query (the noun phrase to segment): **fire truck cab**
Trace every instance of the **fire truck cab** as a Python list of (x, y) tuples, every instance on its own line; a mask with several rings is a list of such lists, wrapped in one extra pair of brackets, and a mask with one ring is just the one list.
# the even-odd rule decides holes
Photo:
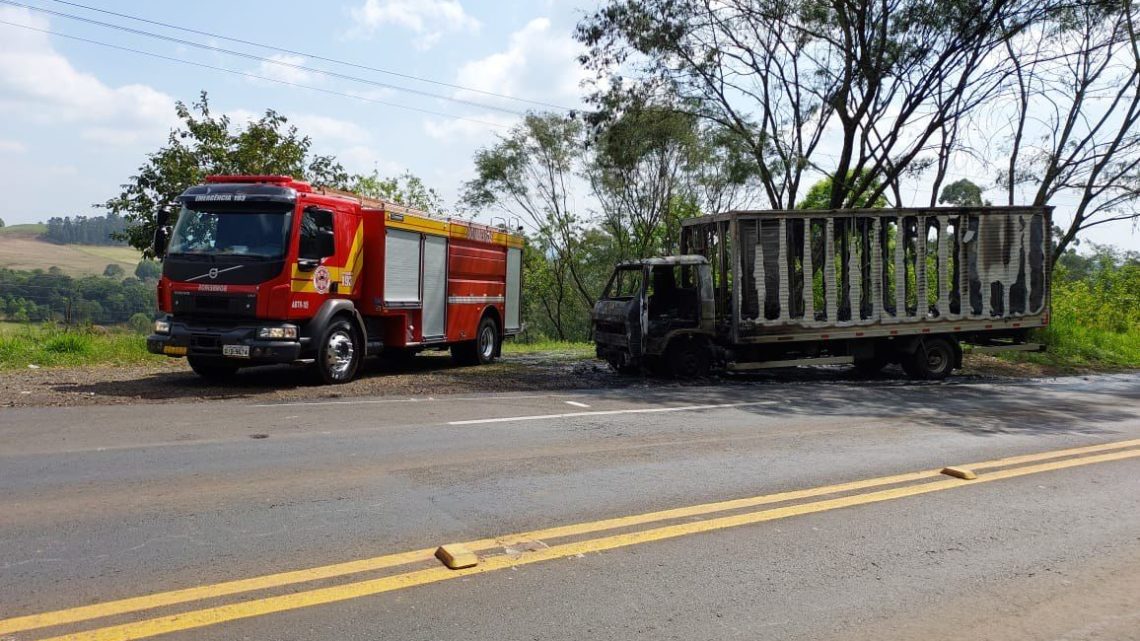
[(179, 196), (177, 216), (160, 215), (154, 241), (155, 252), (165, 260), (158, 288), (159, 317), (147, 342), (149, 352), (187, 358), (192, 369), (201, 376), (214, 379), (228, 377), (243, 367), (275, 363), (310, 365), (321, 381), (332, 384), (353, 380), (364, 356), (409, 354), (426, 349), (449, 349), (456, 360), (465, 364), (489, 363), (499, 355), (502, 340), (521, 331), (522, 236), (506, 228), (438, 217), (391, 202), (315, 187), (287, 176), (213, 176)]

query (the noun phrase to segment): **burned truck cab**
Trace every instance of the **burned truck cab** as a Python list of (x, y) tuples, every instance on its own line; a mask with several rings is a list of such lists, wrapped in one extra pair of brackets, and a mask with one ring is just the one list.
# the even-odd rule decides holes
[(713, 336), (715, 313), (710, 265), (704, 256), (672, 256), (624, 262), (617, 266), (593, 312), (593, 326), (597, 357), (606, 360), (616, 371), (632, 371), (645, 367), (651, 370), (700, 376), (712, 365), (707, 341)]

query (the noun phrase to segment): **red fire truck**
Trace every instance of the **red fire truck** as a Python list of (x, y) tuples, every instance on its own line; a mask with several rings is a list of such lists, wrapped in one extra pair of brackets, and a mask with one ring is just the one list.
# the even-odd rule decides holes
[(165, 258), (158, 289), (160, 315), (147, 342), (149, 352), (187, 358), (193, 371), (206, 378), (223, 378), (246, 366), (276, 363), (309, 364), (324, 383), (350, 382), (366, 355), (407, 354), (426, 349), (450, 349), (455, 360), (468, 364), (489, 363), (499, 355), (503, 338), (520, 332), (522, 237), (506, 228), (437, 217), (397, 204), (319, 188), (286, 176), (213, 176), (179, 196), (176, 220), (160, 214), (154, 241), (156, 253)]

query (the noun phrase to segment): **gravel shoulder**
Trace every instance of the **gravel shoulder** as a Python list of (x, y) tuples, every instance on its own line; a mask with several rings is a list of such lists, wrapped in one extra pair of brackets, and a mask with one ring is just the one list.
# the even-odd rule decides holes
[[(0, 391), (0, 407), (73, 406), (235, 400), (262, 402), (312, 400), (346, 397), (423, 396), (456, 393), (560, 390), (679, 385), (684, 383), (649, 378), (621, 376), (611, 372), (605, 364), (577, 353), (547, 352), (527, 354), (508, 354), (492, 366), (457, 367), (446, 354), (420, 354), (406, 362), (393, 363), (372, 359), (357, 380), (342, 386), (316, 386), (303, 368), (284, 366), (245, 369), (225, 385), (206, 382), (194, 375), (180, 358), (148, 365), (5, 370)], [(871, 380), (848, 367), (802, 367), (754, 374), (722, 376), (720, 380), (727, 385), (752, 385), (777, 382), (909, 384), (902, 372), (893, 366)], [(1035, 364), (1010, 362), (985, 355), (968, 355), (963, 370), (950, 380), (956, 382), (1054, 377), (1059, 373)]]

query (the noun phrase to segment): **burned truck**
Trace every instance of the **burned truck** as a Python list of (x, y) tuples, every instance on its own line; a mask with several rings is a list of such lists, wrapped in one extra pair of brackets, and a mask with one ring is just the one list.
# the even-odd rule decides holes
[(976, 351), (1037, 350), (1042, 346), (1029, 342), (1030, 330), (1048, 325), (1050, 305), (1050, 253), (1051, 207), (971, 207), (769, 211), (736, 211), (685, 220), (681, 235), (681, 255), (619, 263), (592, 313), (597, 356), (620, 372), (648, 371), (682, 378), (701, 377), (716, 368), (739, 371), (806, 365), (851, 364), (869, 374), (897, 362), (912, 379), (941, 380), (961, 366), (964, 343)]

